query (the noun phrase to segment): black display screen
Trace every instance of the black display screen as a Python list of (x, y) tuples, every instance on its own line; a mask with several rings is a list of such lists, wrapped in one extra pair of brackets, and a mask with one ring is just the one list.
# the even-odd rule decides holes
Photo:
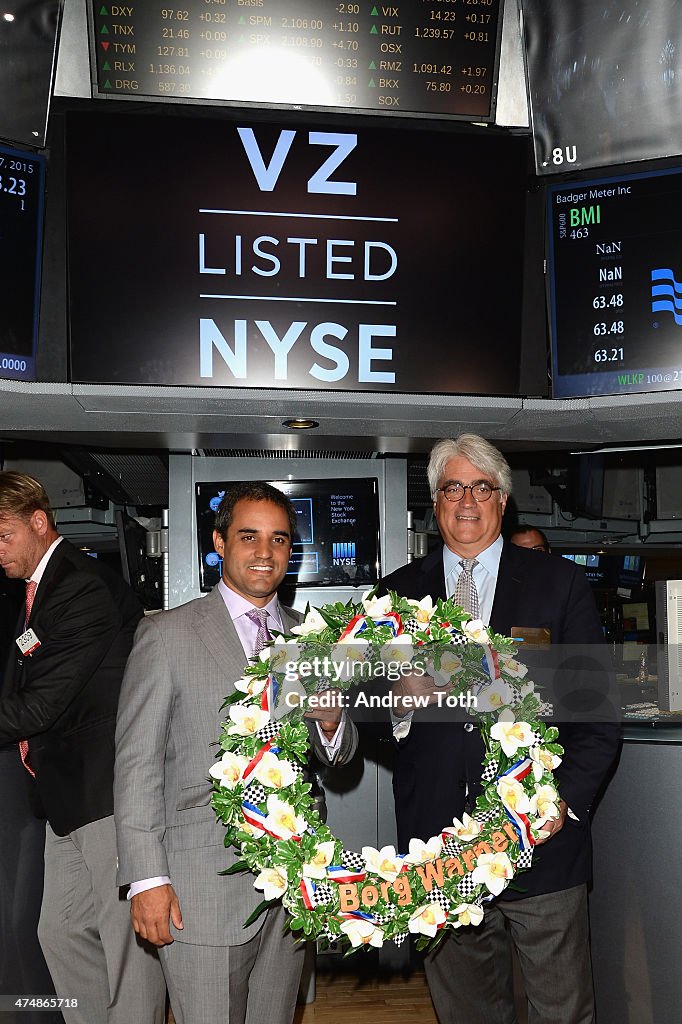
[(37, 147), (45, 147), (49, 104), (56, 61), (58, 30), (63, 0), (14, 0), (3, 6), (0, 15), (0, 137), (16, 144)]
[(548, 190), (548, 216), (550, 237), (549, 264), (553, 377), (553, 395), (557, 398), (675, 390), (682, 388), (682, 168), (553, 187)]
[[(110, 115), (100, 112), (68, 115), (67, 156), (71, 377), (78, 382), (406, 392), (517, 395), (519, 382), (527, 140), (485, 128), (426, 132), (393, 125), (356, 130), (284, 124), (253, 124), (232, 118)], [(98, 245), (103, 259), (93, 258), (92, 226), (107, 208)]]
[(41, 268), (44, 182), (44, 158), (32, 154), (0, 146), (0, 378), (34, 380), (40, 292), (40, 272)]
[(682, 45), (682, 0), (653, 3), (642, 0), (521, 0), (523, 19), (528, 87), (538, 175), (553, 174), (679, 155), (682, 151), (682, 141), (678, 127), (682, 120), (682, 77), (679, 72), (679, 56)]
[[(371, 587), (378, 581), (380, 574), (378, 484), (376, 478), (357, 479), (286, 481), (271, 481), (272, 485), (288, 495), (296, 510), (298, 526), (287, 573), (287, 580), (304, 587), (333, 586)], [(220, 579), (222, 563), (212, 544), (215, 513), (224, 494), (237, 481), (196, 484), (196, 502), (200, 587), (203, 592), (209, 591)]]
[(495, 101), (501, 3), (497, 0), (424, 0), (414, 3), (351, 3), (327, 0), (187, 0), (178, 8), (157, 4), (109, 5), (93, 0), (90, 5), (94, 80), (97, 95), (172, 101), (214, 101), (305, 109), (329, 108), (377, 113), (418, 114), (485, 120), (492, 117)]

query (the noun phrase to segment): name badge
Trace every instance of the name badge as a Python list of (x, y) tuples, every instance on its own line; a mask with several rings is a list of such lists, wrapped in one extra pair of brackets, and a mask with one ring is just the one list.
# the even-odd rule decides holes
[(41, 645), (41, 642), (38, 638), (33, 629), (29, 629), (16, 639), (16, 643), (24, 657), (32, 655)]

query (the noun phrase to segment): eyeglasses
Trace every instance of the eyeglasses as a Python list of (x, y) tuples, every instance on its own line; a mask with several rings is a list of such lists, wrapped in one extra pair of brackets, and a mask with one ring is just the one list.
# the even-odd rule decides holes
[(458, 481), (449, 483), (438, 489), (449, 502), (457, 502), (463, 499), (466, 490), (469, 490), (474, 501), (479, 502), (484, 502), (489, 500), (494, 490), (500, 492), (501, 488), (493, 485), (487, 481), (477, 481), (470, 485), (465, 485)]

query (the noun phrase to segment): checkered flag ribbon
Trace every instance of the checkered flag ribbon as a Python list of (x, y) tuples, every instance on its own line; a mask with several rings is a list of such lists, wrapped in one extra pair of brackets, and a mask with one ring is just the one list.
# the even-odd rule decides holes
[(256, 734), (258, 738), (264, 742), (267, 742), (275, 737), (278, 733), (281, 727), (282, 722), (269, 722), (261, 728)]
[(333, 905), (335, 902), (335, 896), (330, 886), (326, 883), (321, 883), (316, 886), (312, 897), (312, 901), (315, 906), (328, 905)]
[(520, 871), (531, 867), (533, 856), (533, 848), (521, 852), (516, 862), (516, 869)]
[(348, 870), (356, 872), (365, 871), (366, 867), (365, 861), (363, 857), (355, 852), (343, 849), (340, 860), (342, 866)]
[(471, 874), (466, 874), (458, 885), (457, 890), (467, 901), (471, 896), (476, 888), (476, 884), (472, 880)]
[(390, 905), (385, 913), (378, 913), (374, 915), (377, 924), (382, 925), (387, 923), (394, 918), (395, 914), (395, 908)]
[(457, 856), (463, 848), (463, 846), (458, 840), (453, 837), (449, 837), (444, 841), (443, 848), (444, 853), (449, 856)]
[(450, 901), (442, 889), (435, 887), (425, 895), (426, 900), (432, 903), (439, 905), (446, 914), (450, 908)]
[(408, 937), (409, 933), (405, 932), (393, 936), (392, 940), (397, 947), (401, 946)]
[(245, 790), (243, 796), (244, 800), (257, 806), (266, 801), (267, 795), (265, 788), (259, 782), (251, 782)]
[(493, 760), (485, 768), (481, 775), (481, 782), (488, 783), (494, 781), (497, 777), (499, 766), (499, 760)]
[(477, 811), (473, 816), (474, 819), (482, 824), (485, 824), (494, 820), (498, 815), (499, 811), (494, 809), (486, 811)]

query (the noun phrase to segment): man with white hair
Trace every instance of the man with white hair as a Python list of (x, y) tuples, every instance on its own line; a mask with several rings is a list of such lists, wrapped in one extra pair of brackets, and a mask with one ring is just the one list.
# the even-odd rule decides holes
[[(432, 997), (441, 1024), (515, 1024), (510, 936), (518, 951), (528, 1002), (529, 1024), (588, 1024), (595, 1019), (589, 944), (587, 887), (591, 874), (590, 808), (618, 752), (618, 727), (606, 722), (560, 724), (560, 741), (565, 748), (564, 760), (555, 773), (561, 798), (559, 815), (542, 826), (549, 834), (535, 854), (532, 868), (517, 877), (516, 886), (485, 907), (484, 924), (452, 932), (426, 960), (425, 967)], [(430, 455), (428, 477), (443, 546), (384, 578), (382, 588), (410, 598), (452, 598), (499, 633), (518, 636), (541, 635), (553, 645), (601, 644), (603, 637), (593, 597), (583, 574), (572, 563), (502, 541), (502, 520), (511, 487), (511, 470), (501, 453), (481, 436), (464, 434), (437, 442)], [(429, 840), (473, 804), (480, 790), (480, 772), (485, 749), (473, 721), (434, 721), (428, 710), (395, 720), (394, 730), (397, 746), (393, 780), (400, 850), (406, 850), (411, 837)], [(405, 679), (394, 688), (394, 694), (411, 693), (425, 681)]]

